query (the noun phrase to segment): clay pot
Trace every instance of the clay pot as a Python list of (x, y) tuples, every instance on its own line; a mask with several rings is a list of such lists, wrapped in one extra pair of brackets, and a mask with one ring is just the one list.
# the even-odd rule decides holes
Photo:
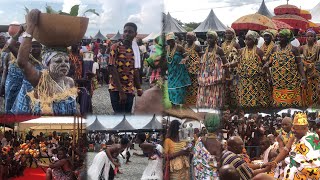
[(8, 30), (9, 35), (12, 36), (18, 33), (20, 29), (20, 25), (16, 24), (10, 24)]
[(53, 47), (63, 46), (65, 47), (70, 46), (76, 44), (80, 42), (86, 31), (88, 26), (89, 19), (85, 17), (80, 17), (70, 16), (64, 15), (54, 14), (40, 13), (39, 21), (34, 31), (33, 36), (37, 41), (46, 46)]

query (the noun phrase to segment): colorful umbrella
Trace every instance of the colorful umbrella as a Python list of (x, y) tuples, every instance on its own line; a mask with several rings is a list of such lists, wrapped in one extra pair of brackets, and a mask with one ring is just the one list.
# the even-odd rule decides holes
[(273, 17), (272, 19), (276, 20), (281, 21), (288, 24), (294, 28), (295, 29), (302, 29), (304, 30), (308, 28), (308, 26), (309, 22), (305, 19), (300, 16), (291, 14), (285, 14), (283, 15), (278, 15)]
[(276, 7), (274, 10), (275, 15), (282, 15), (287, 14), (300, 15), (300, 9), (296, 6), (287, 4), (285, 5), (281, 5)]
[(273, 23), (271, 19), (263, 15), (259, 14), (255, 13), (257, 14), (251, 14), (244, 16), (241, 17), (234, 22), (232, 23), (231, 27), (236, 30), (254, 30), (259, 31), (267, 29), (276, 29), (276, 27), (274, 23)]
[(5, 123), (3, 124), (14, 123), (21, 122), (33, 119), (39, 118), (41, 116), (29, 115), (15, 115), (4, 114), (0, 115), (0, 124)]
[(312, 18), (312, 16), (310, 12), (306, 10), (300, 10), (300, 16), (308, 20), (311, 20)]
[(272, 21), (275, 25), (277, 30), (278, 28), (278, 30), (281, 29), (295, 29), (293, 27), (286, 23), (278, 20), (272, 19)]

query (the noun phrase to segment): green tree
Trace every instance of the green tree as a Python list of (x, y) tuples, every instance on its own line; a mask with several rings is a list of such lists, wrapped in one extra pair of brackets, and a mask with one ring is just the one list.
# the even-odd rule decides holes
[(192, 31), (197, 28), (200, 24), (201, 23), (192, 22), (188, 22), (190, 23), (184, 23), (183, 27), (188, 31)]

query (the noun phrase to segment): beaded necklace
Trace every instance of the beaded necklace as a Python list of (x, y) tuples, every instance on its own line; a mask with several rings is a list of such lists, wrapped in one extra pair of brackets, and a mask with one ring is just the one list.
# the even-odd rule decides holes
[(167, 56), (169, 57), (167, 61), (170, 65), (171, 64), (173, 60), (173, 58), (177, 48), (177, 44), (176, 43), (174, 47), (171, 52), (170, 47), (171, 46), (168, 46), (167, 51)]

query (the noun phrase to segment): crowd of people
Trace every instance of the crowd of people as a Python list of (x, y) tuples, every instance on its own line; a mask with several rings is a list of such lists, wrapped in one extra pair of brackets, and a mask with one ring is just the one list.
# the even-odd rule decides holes
[[(236, 35), (236, 30), (229, 28), (224, 32), (224, 36), (218, 35), (216, 31), (209, 30), (206, 35), (206, 41), (202, 44), (197, 40), (197, 36), (193, 31), (186, 34), (185, 41), (180, 41), (175, 34), (171, 32), (166, 34), (167, 50), (166, 60), (168, 68), (167, 76), (168, 82), (168, 89), (170, 101), (175, 105), (182, 105), (201, 108), (234, 109), (238, 108), (251, 109), (279, 108), (294, 107), (306, 107), (319, 105), (319, 47), (316, 32), (311, 29), (307, 30), (305, 34), (306, 38), (305, 44), (301, 43), (297, 44), (292, 42), (298, 41), (294, 36), (293, 31), (286, 29), (282, 29), (278, 31), (269, 29), (259, 32), (248, 30), (244, 39)], [(222, 43), (217, 40), (223, 39)]]
[(181, 121), (177, 120), (172, 120), (168, 127), (164, 142), (164, 157), (166, 162), (163, 168), (164, 172), (164, 179), (220, 179), (224, 180), (254, 179), (295, 179), (299, 178), (306, 179), (319, 179), (320, 155), (319, 141), (320, 129), (320, 119), (316, 113), (308, 113), (298, 112), (292, 115), (285, 112), (282, 116), (273, 115), (263, 117), (257, 114), (251, 114), (245, 118), (243, 111), (239, 112), (224, 111), (221, 115), (215, 114), (211, 114), (206, 117), (203, 128), (186, 128), (185, 124), (181, 125)]
[[(21, 133), (13, 132), (10, 130), (3, 133), (0, 131), (1, 146), (0, 144), (1, 150), (0, 178), (4, 180), (27, 175), (23, 172), (28, 168), (36, 168), (40, 167), (43, 171), (44, 176), (49, 180), (58, 179), (69, 179), (67, 180), (86, 179), (85, 175), (86, 171), (85, 166), (86, 148), (84, 136), (80, 137), (77, 143), (73, 145), (71, 136), (66, 133), (59, 134), (55, 131), (49, 133), (45, 133), (40, 132), (39, 135), (34, 136), (32, 131), (29, 131), (25, 136)], [(74, 154), (74, 158), (72, 160), (72, 154)]]
[[(121, 177), (121, 174), (120, 168), (124, 163), (128, 164), (130, 163), (134, 164), (134, 161), (130, 161), (130, 157), (134, 156), (138, 156), (144, 158), (148, 158), (148, 164), (142, 174), (141, 179), (145, 180), (152, 179), (156, 179), (161, 180), (163, 175), (162, 174), (162, 154), (163, 152), (161, 144), (161, 139), (160, 134), (156, 133), (142, 133), (142, 132), (135, 134), (119, 134), (105, 133), (100, 132), (96, 133), (88, 133), (87, 138), (90, 144), (90, 151), (97, 152), (88, 170), (88, 179), (114, 179), (118, 173)], [(136, 145), (142, 150), (142, 154), (136, 151)], [(124, 172), (127, 169), (123, 169)]]

